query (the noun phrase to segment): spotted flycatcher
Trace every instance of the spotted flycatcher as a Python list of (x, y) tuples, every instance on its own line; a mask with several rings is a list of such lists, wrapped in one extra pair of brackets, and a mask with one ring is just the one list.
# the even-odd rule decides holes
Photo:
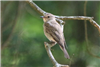
[(65, 39), (63, 33), (63, 32), (60, 25), (56, 20), (55, 16), (49, 13), (47, 13), (43, 16), (41, 16), (43, 19), (44, 23), (43, 28), (44, 26), (44, 33), (45, 35), (51, 42), (58, 43), (61, 49), (64, 53), (65, 58), (69, 59), (70, 58), (66, 49), (65, 48), (66, 44)]

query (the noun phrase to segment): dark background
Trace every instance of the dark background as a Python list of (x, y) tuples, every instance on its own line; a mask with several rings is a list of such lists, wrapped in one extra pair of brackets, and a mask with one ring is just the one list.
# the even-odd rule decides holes
[[(1, 27), (2, 39), (1, 44), (2, 48), (1, 53), (1, 59), (2, 67), (51, 67), (53, 66), (47, 54), (45, 49), (44, 44), (45, 41), (49, 42), (47, 38), (45, 36), (43, 30), (43, 22), (42, 18), (40, 18), (41, 15), (32, 8), (27, 2), (11, 1), (1, 1)], [(68, 49), (67, 49), (71, 59), (66, 59), (63, 54), (63, 53), (59, 47), (58, 44), (52, 48), (52, 52), (55, 58), (59, 63), (64, 64), (68, 64), (72, 66), (70, 67), (100, 67), (100, 59), (93, 56), (86, 50), (89, 49), (92, 54), (98, 56), (100, 56), (100, 38), (98, 30), (88, 21), (87, 22), (87, 28), (88, 42), (88, 46), (86, 45), (85, 34), (85, 30), (84, 21), (80, 20), (66, 20), (65, 22), (64, 33), (67, 45), (68, 45)], [(84, 1), (44, 1), (38, 2), (40, 1), (35, 1), (36, 4), (41, 8), (46, 11), (51, 13), (55, 15), (76, 16), (84, 16)], [(98, 1), (88, 1), (86, 6), (87, 10), (86, 12), (88, 17), (94, 17), (94, 19), (100, 26), (100, 2)]]

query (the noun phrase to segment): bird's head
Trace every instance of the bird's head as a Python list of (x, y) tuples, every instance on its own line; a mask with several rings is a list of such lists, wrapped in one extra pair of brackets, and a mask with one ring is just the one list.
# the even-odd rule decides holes
[(50, 20), (54, 20), (55, 18), (55, 16), (54, 15), (50, 13), (47, 13), (43, 16), (40, 17), (43, 18), (43, 21), (46, 22)]

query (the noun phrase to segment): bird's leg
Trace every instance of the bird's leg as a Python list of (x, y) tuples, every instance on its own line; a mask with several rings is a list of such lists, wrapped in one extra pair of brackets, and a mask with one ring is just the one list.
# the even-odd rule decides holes
[(49, 42), (51, 48), (52, 47), (57, 44), (55, 43), (57, 42), (52, 41)]

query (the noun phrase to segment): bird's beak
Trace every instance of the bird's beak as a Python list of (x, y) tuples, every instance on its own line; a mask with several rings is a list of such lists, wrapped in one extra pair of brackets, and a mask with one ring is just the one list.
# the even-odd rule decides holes
[(42, 18), (44, 18), (44, 16), (39, 16)]

